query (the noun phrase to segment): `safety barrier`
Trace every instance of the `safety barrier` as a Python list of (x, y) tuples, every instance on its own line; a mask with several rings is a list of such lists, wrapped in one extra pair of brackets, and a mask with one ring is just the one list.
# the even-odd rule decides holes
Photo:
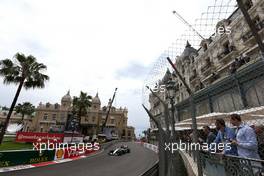
[(200, 152), (202, 164), (203, 166), (204, 174), (208, 176), (222, 176), (237, 175), (258, 176), (263, 176), (264, 174), (264, 160), (251, 159), (247, 158), (242, 158), (242, 157), (226, 155), (216, 154), (205, 152)]
[(139, 176), (158, 176), (159, 174), (159, 164), (157, 161), (153, 167), (152, 167), (147, 171), (141, 175)]
[[(70, 158), (74, 158), (82, 156), (86, 156), (96, 152), (96, 150), (80, 150), (68, 148), (60, 148), (62, 149), (46, 150), (42, 150), (41, 152), (37, 150), (19, 150), (1, 151), (0, 154), (0, 168), (13, 166), (22, 165), (34, 164), (39, 163), (53, 161), (57, 161), (66, 159)], [(118, 141), (113, 141), (105, 143), (101, 145), (100, 144), (100, 149), (106, 149), (110, 147), (112, 145), (121, 141), (116, 140)]]
[(40, 153), (39, 151), (29, 150), (22, 150), (20, 151), (4, 151), (0, 152), (0, 168), (2, 167), (6, 167), (18, 165), (33, 164), (41, 162), (45, 162), (54, 160), (55, 152), (55, 150), (48, 151), (48, 150), (43, 151)]
[[(152, 167), (142, 174), (139, 176), (158, 176), (159, 174), (159, 161), (157, 161)], [(135, 142), (143, 146), (144, 147), (149, 149), (155, 152), (156, 153), (158, 153), (158, 147), (152, 144), (147, 143), (143, 142)]]

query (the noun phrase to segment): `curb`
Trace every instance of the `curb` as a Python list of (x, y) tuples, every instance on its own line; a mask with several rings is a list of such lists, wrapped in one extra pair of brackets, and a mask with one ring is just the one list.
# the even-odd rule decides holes
[(63, 160), (51, 161), (39, 163), (33, 164), (24, 165), (12, 166), (13, 167), (0, 168), (0, 173), (7, 172), (22, 170), (27, 169), (33, 168), (46, 166), (51, 165), (58, 164), (62, 163), (69, 162), (81, 159), (87, 158), (100, 154), (105, 150), (103, 149), (96, 152), (95, 152), (89, 155), (78, 156), (76, 157), (64, 159)]

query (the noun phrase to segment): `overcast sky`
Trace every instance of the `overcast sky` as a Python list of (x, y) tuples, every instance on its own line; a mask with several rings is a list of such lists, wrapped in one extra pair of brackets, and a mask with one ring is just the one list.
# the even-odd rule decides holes
[[(70, 89), (72, 95), (78, 95), (81, 89), (94, 97), (97, 91), (104, 106), (113, 93), (115, 87), (119, 87), (114, 106), (128, 107), (129, 113), (128, 124), (136, 127), (137, 133), (149, 127), (149, 119), (141, 106), (141, 96), (142, 82), (146, 77), (153, 63), (163, 51), (169, 47), (171, 43), (175, 41), (178, 34), (182, 33), (184, 26), (171, 12), (176, 10), (191, 23), (202, 13), (213, 0), (140, 0), (44, 0), (0, 0), (0, 59), (12, 58), (16, 52), (21, 52), (27, 55), (31, 54), (48, 67), (47, 74), (51, 77), (45, 89), (22, 91), (18, 102), (30, 101), (36, 106), (41, 102), (60, 102), (61, 97)], [(0, 105), (10, 106), (16, 90), (15, 86), (2, 84), (2, 79), (0, 79)]]

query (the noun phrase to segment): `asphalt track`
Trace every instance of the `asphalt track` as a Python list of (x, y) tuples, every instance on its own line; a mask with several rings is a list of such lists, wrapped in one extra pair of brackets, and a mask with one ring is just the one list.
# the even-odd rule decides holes
[(138, 144), (131, 142), (124, 144), (127, 144), (131, 150), (131, 153), (120, 156), (108, 156), (108, 151), (116, 146), (120, 146), (121, 143), (116, 144), (108, 149), (97, 155), (74, 161), (70, 162), (40, 167), (28, 169), (23, 170), (0, 173), (0, 176), (137, 176), (141, 174), (155, 164), (158, 158), (157, 154), (152, 151), (148, 149), (144, 148)]

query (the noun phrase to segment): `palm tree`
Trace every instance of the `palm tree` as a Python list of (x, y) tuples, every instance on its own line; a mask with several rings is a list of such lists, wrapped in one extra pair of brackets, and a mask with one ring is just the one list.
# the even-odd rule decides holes
[(23, 122), (25, 114), (26, 115), (31, 116), (34, 112), (35, 111), (35, 107), (29, 102), (25, 102), (22, 104), (19, 103), (15, 108), (16, 112), (21, 114), (22, 116), (22, 117), (21, 121)]
[(17, 85), (18, 85), (18, 87), (14, 98), (8, 113), (4, 126), (1, 130), (0, 137), (0, 144), (1, 144), (7, 127), (12, 113), (13, 111), (22, 88), (23, 86), (25, 89), (36, 88), (44, 88), (45, 86), (45, 81), (49, 80), (48, 76), (42, 73), (42, 71), (46, 70), (47, 68), (44, 64), (40, 63), (37, 62), (35, 57), (31, 55), (27, 56), (23, 55), (25, 54), (18, 53), (14, 56), (14, 61), (13, 61), (9, 59), (5, 59), (0, 61), (0, 74), (4, 79), (4, 84), (9, 84), (13, 83)]
[(80, 124), (81, 117), (86, 115), (88, 111), (88, 108), (91, 107), (92, 103), (92, 97), (86, 93), (85, 93), (81, 91), (79, 97), (74, 96), (73, 99), (73, 114), (76, 114), (79, 122)]

